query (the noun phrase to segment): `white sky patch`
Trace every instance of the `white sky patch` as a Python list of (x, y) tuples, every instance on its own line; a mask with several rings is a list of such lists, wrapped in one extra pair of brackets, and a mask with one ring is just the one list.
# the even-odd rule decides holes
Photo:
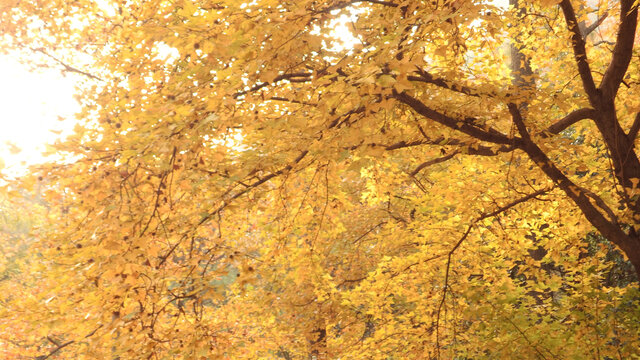
[(12, 176), (24, 174), (27, 166), (43, 162), (48, 159), (41, 154), (45, 151), (46, 145), (54, 142), (58, 139), (71, 133), (76, 123), (74, 115), (80, 109), (80, 105), (74, 98), (74, 76), (63, 76), (59, 70), (53, 69), (32, 70), (18, 62), (10, 56), (0, 56), (0, 125), (0, 159), (4, 166), (3, 173)]
[(353, 23), (356, 19), (355, 15), (342, 14), (341, 16), (331, 21), (330, 26), (333, 30), (329, 33), (330, 37), (338, 40), (340, 42), (334, 42), (334, 46), (327, 50), (340, 52), (347, 49), (351, 49), (361, 41), (353, 35), (352, 30)]
[(163, 42), (156, 42), (152, 50), (154, 56), (154, 60), (159, 60), (163, 61), (168, 65), (172, 64), (180, 58), (180, 54), (179, 50), (175, 48), (170, 46)]

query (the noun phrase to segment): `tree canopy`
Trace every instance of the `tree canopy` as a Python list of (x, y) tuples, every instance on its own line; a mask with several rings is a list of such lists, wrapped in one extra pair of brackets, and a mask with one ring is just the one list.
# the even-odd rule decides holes
[(501, 2), (496, 1), (312, 0), (283, 1), (263, 0), (146, 0), (120, 1), (14, 0), (0, 4), (4, 51), (41, 54), (48, 64), (86, 79), (77, 96), (83, 104), (75, 134), (53, 147), (62, 160), (33, 168), (33, 174), (6, 185), (6, 195), (40, 191), (42, 198), (28, 256), (19, 280), (2, 282), (0, 342), (18, 357), (98, 359), (497, 359), (627, 359), (639, 356), (640, 296), (636, 277), (640, 271), (640, 160), (634, 146), (640, 127), (640, 52), (637, 32), (638, 2), (633, 0)]

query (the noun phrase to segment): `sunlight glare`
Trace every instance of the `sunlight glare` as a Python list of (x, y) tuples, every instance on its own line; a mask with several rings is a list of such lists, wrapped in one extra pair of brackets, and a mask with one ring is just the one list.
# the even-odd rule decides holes
[(42, 154), (45, 150), (46, 145), (54, 142), (58, 139), (71, 133), (75, 123), (73, 114), (80, 110), (80, 105), (73, 97), (75, 84), (73, 76), (63, 76), (57, 69), (46, 69), (32, 70), (9, 56), (3, 54), (0, 58), (0, 78), (4, 79), (0, 85), (0, 106), (2, 117), (2, 130), (0, 134), (0, 159), (4, 165), (3, 174), (11, 176), (17, 176), (25, 173), (28, 166), (46, 161), (46, 157)]

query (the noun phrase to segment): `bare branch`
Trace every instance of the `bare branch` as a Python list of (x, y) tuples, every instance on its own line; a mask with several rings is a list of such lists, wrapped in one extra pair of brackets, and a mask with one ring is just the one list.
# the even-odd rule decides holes
[(620, 24), (617, 35), (616, 44), (613, 50), (612, 60), (604, 74), (600, 87), (605, 99), (613, 100), (616, 96), (617, 92), (630, 63), (633, 52), (638, 13), (638, 5), (637, 1), (631, 0), (620, 0), (621, 7), (620, 12)]
[[(501, 153), (505, 153), (513, 151), (518, 147), (514, 146), (509, 146), (505, 145), (498, 148), (493, 148), (486, 146), (479, 145), (460, 142), (460, 146), (451, 153), (438, 158), (432, 159), (422, 163), (411, 172), (410, 175), (414, 176), (427, 167), (444, 162), (452, 158), (458, 154), (470, 155), (485, 156), (495, 156)], [(446, 145), (452, 145), (451, 143)]]
[[(198, 222), (197, 227), (205, 223), (215, 216), (221, 213), (226, 207), (230, 205), (232, 201), (246, 194), (250, 191), (270, 180), (291, 170), (295, 164), (299, 163), (308, 153), (308, 149), (300, 153), (291, 163), (276, 171), (272, 172), (250, 184), (243, 189), (223, 200), (221, 205), (208, 213)], [(172, 253), (176, 250), (178, 245), (188, 237), (188, 235), (183, 235), (165, 254), (159, 257), (160, 261), (157, 266), (163, 265)]]
[(576, 110), (572, 112), (563, 118), (559, 120), (550, 126), (543, 132), (542, 137), (548, 137), (548, 134), (552, 134), (556, 135), (570, 126), (584, 119), (595, 119), (597, 115), (597, 111), (593, 109), (589, 108), (581, 108), (583, 109)]
[(303, 105), (312, 106), (316, 106), (319, 104), (303, 101), (299, 101), (299, 100), (284, 98), (285, 97), (272, 96), (274, 97), (270, 97), (269, 100), (277, 101), (288, 102)]
[(405, 92), (399, 93), (394, 90), (392, 97), (409, 106), (419, 114), (451, 129), (456, 130), (471, 136), (479, 140), (504, 145), (513, 145), (517, 139), (513, 139), (502, 133), (490, 127), (488, 128), (478, 126), (473, 123), (475, 119), (471, 118), (463, 119), (456, 119), (439, 112), (428, 107), (423, 103), (417, 99), (409, 95)]
[(411, 176), (415, 176), (416, 175), (422, 170), (427, 167), (440, 163), (444, 162), (452, 158), (456, 155), (460, 153), (457, 149), (456, 151), (452, 152), (451, 153), (444, 156), (429, 160), (429, 161), (424, 162), (414, 169), (410, 174)]
[(574, 55), (578, 68), (579, 73), (583, 83), (583, 87), (589, 98), (592, 105), (597, 103), (598, 94), (588, 62), (586, 52), (586, 45), (578, 24), (574, 10), (571, 4), (570, 0), (562, 0), (560, 4), (569, 30), (572, 34), (571, 37)]
[(640, 112), (638, 112), (630, 129), (627, 135), (628, 139), (633, 143), (634, 142), (637, 135), (640, 130)]
[(533, 199), (550, 191), (555, 187), (547, 187), (534, 192), (513, 201), (508, 204), (501, 207), (490, 213), (483, 214), (476, 219), (476, 223), (479, 221), (492, 217), (496, 216), (512, 208), (517, 205)]

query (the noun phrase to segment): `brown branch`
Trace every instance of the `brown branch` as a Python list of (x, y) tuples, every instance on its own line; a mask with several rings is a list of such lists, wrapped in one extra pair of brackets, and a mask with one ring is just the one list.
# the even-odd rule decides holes
[(419, 114), (425, 117), (443, 125), (451, 129), (459, 131), (480, 140), (502, 145), (513, 145), (518, 140), (511, 138), (495, 129), (480, 127), (473, 124), (474, 118), (460, 119), (453, 118), (428, 107), (419, 100), (409, 95), (405, 92), (399, 93), (394, 90), (392, 96), (395, 99), (409, 106)]
[(323, 13), (328, 13), (335, 10), (338, 10), (352, 6), (359, 3), (367, 3), (376, 4), (389, 7), (398, 7), (398, 4), (389, 1), (377, 0), (354, 0), (352, 1), (347, 1), (341, 2), (323, 9), (315, 11), (316, 14)]
[(361, 240), (366, 236), (375, 230), (383, 225), (387, 224), (387, 221), (382, 221), (372, 227), (368, 230), (353, 241), (352, 243), (355, 244), (359, 242)]
[(303, 105), (312, 106), (316, 106), (319, 104), (309, 102), (286, 98), (277, 96), (273, 96), (268, 99), (269, 100), (285, 102), (288, 102)]
[(544, 137), (548, 137), (548, 134), (552, 134), (556, 135), (570, 126), (582, 120), (587, 119), (595, 119), (598, 114), (596, 110), (589, 108), (581, 108), (583, 109), (576, 110), (572, 112), (563, 118), (557, 121), (545, 130), (542, 135)]
[(520, 204), (544, 194), (554, 189), (554, 187), (547, 187), (529, 194), (520, 198), (515, 200), (508, 204), (503, 206), (492, 212), (484, 214), (477, 218), (476, 222), (492, 217), (496, 216), (510, 209), (519, 204)]
[(592, 32), (600, 26), (608, 16), (608, 12), (605, 12), (602, 16), (598, 17), (598, 18), (594, 23), (587, 27), (582, 23), (579, 24), (581, 33), (583, 37), (584, 38), (585, 38)]
[(631, 0), (621, 0), (620, 17), (620, 24), (615, 45), (613, 51), (612, 59), (603, 77), (600, 87), (604, 97), (609, 100), (613, 101), (630, 63), (633, 54), (634, 42), (637, 24), (638, 10), (638, 5), (637, 1)]
[(391, 151), (406, 148), (424, 145), (455, 146), (459, 149), (455, 151), (468, 155), (494, 156), (500, 153), (513, 151), (516, 147), (511, 145), (510, 146), (504, 145), (498, 148), (475, 144), (477, 143), (466, 142), (459, 139), (451, 138), (446, 138), (442, 136), (435, 139), (431, 139), (425, 136), (426, 140), (417, 140), (408, 142), (403, 140), (389, 145), (385, 144), (375, 143), (360, 144), (343, 148), (347, 150), (353, 150), (361, 146), (382, 147), (387, 151)]
[(60, 342), (54, 339), (49, 335), (47, 335), (46, 338), (49, 342), (53, 343), (55, 346), (59, 347), (61, 345)]
[(640, 130), (640, 112), (638, 112), (630, 129), (627, 135), (628, 139), (633, 143), (634, 142), (637, 135)]
[[(442, 136), (433, 140), (425, 136), (426, 140), (420, 140), (408, 142), (402, 141), (389, 145), (373, 143), (365, 144), (368, 146), (380, 146), (389, 151), (416, 146), (425, 145), (456, 146), (457, 148), (450, 154), (435, 159), (429, 160), (421, 164), (414, 170), (409, 175), (414, 176), (426, 167), (446, 161), (458, 154), (485, 156), (495, 156), (500, 153), (511, 152), (517, 148), (512, 145), (504, 145), (496, 149), (488, 146), (480, 145), (462, 141), (458, 139), (447, 139)], [(352, 150), (362, 145), (357, 145), (352, 147), (347, 147), (348, 150)]]
[[(56, 347), (47, 354), (46, 355), (42, 355), (35, 357), (35, 360), (44, 360), (49, 358), (64, 348), (76, 342), (76, 340), (72, 340), (62, 343), (55, 341), (49, 336), (45, 337), (56, 346)], [(85, 339), (90, 337), (94, 335), (102, 326), (103, 325), (99, 325), (99, 326), (88, 334), (83, 337)]]
[(440, 321), (441, 311), (443, 307), (446, 300), (448, 285), (450, 270), (451, 261), (453, 254), (461, 245), (466, 239), (470, 233), (475, 223), (475, 222), (469, 225), (467, 229), (462, 236), (454, 246), (449, 252), (448, 254), (445, 272), (445, 278), (442, 293), (442, 297), (440, 302), (438, 308), (436, 316), (436, 350), (439, 355), (440, 345), (439, 325)]
[(580, 186), (580, 190), (586, 194), (586, 195), (592, 199), (593, 199), (597, 206), (601, 209), (609, 216), (611, 224), (612, 223), (618, 225), (617, 217), (616, 216), (610, 207), (606, 204), (602, 198), (590, 190)]
[(590, 101), (593, 106), (598, 103), (598, 94), (588, 62), (586, 53), (585, 42), (580, 30), (576, 15), (570, 0), (562, 0), (560, 6), (563, 12), (567, 25), (568, 29), (571, 33), (572, 45), (575, 59), (581, 79), (582, 79), (583, 87)]
[(385, 148), (385, 150), (393, 151), (394, 150), (410, 147), (422, 145), (427, 144), (433, 144), (433, 143), (421, 140), (407, 142), (403, 140), (403, 141), (398, 142), (390, 145), (382, 145), (374, 143), (368, 144), (366, 145), (373, 146), (381, 146)]
[(235, 99), (239, 97), (258, 90), (265, 87), (276, 83), (281, 81), (288, 80), (292, 82), (303, 82), (311, 80), (312, 73), (302, 72), (297, 73), (281, 74), (276, 77), (270, 82), (265, 82), (255, 85), (247, 90), (241, 91), (234, 94), (233, 97)]
[[(565, 193), (580, 209), (590, 223), (605, 237), (616, 244), (627, 254), (633, 254), (633, 244), (635, 240), (632, 239), (615, 223), (606, 219), (602, 213), (593, 205), (589, 199), (591, 196), (599, 207), (603, 207), (603, 211), (609, 213), (608, 208), (599, 200), (574, 183), (555, 165), (538, 145), (534, 143), (526, 128), (520, 112), (515, 104), (507, 104), (514, 122), (522, 138), (521, 148), (529, 157), (547, 176), (550, 179), (560, 187)], [(614, 216), (612, 212), (608, 216)]]
[[(435, 85), (436, 86), (453, 91), (467, 95), (476, 97), (481, 96), (479, 92), (469, 87), (460, 85), (454, 84), (439, 77), (437, 77), (421, 68), (418, 67), (416, 72), (420, 75), (417, 76), (413, 75), (407, 76), (408, 80), (413, 81), (426, 83)], [(493, 96), (493, 94), (482, 94), (484, 95)]]
[(427, 167), (440, 163), (444, 162), (452, 158), (460, 152), (456, 150), (444, 156), (429, 160), (429, 161), (424, 162), (414, 169), (410, 174), (410, 176), (414, 176), (416, 175), (422, 170)]

